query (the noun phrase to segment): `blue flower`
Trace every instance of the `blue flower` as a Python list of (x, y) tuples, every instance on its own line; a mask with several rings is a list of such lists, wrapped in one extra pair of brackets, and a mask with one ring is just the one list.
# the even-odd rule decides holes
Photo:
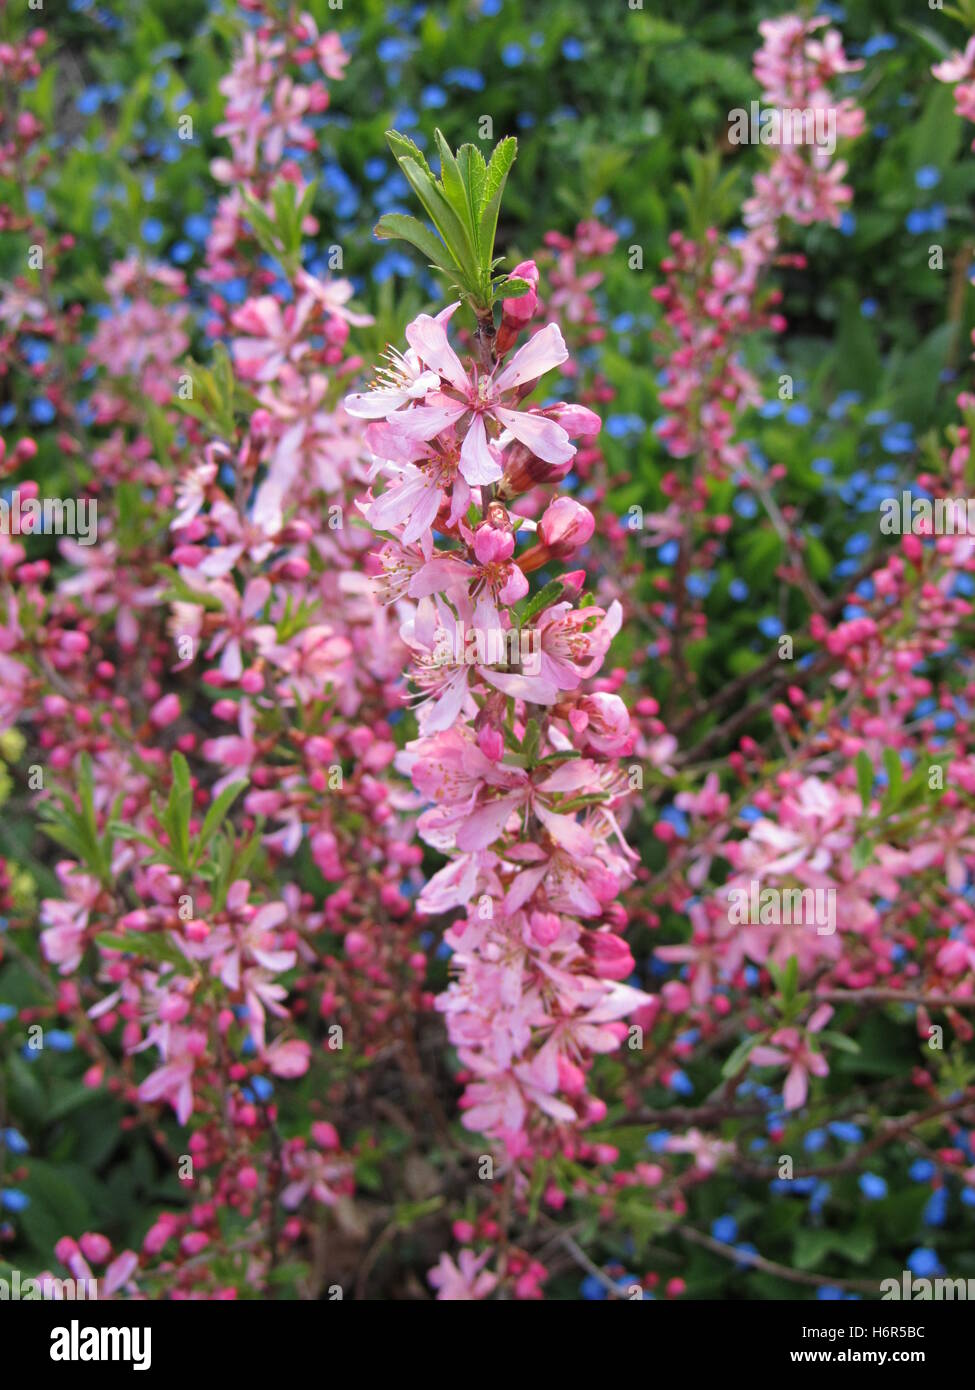
[(784, 630), (783, 625), (779, 617), (775, 615), (769, 615), (759, 619), (757, 625), (763, 636), (770, 639), (774, 639), (780, 636)]
[(608, 1296), (608, 1291), (600, 1279), (593, 1275), (588, 1275), (582, 1282), (580, 1286), (581, 1295), (584, 1300), (591, 1301), (605, 1300)]
[(900, 454), (913, 452), (914, 446), (913, 428), (907, 423), (896, 423), (885, 430), (881, 437), (881, 446), (887, 453)]
[(789, 423), (800, 425), (805, 425), (809, 423), (812, 417), (811, 412), (807, 406), (799, 403), (795, 403), (789, 407), (786, 413), (786, 418)]
[(689, 833), (689, 823), (686, 815), (676, 806), (670, 805), (663, 808), (660, 813), (660, 819), (671, 825), (681, 838), (686, 838)]
[(409, 57), (411, 50), (411, 45), (405, 39), (395, 36), (389, 36), (382, 39), (377, 46), (376, 53), (382, 63), (394, 63), (403, 61)]
[(886, 1196), (888, 1191), (887, 1184), (884, 1178), (876, 1174), (867, 1172), (861, 1175), (859, 1182), (860, 1190), (868, 1200), (879, 1200)]
[(20, 1155), (27, 1153), (29, 1150), (29, 1145), (25, 1138), (15, 1128), (7, 1128), (3, 1133), (2, 1137), (4, 1145), (11, 1154)]
[(948, 1190), (944, 1187), (940, 1187), (933, 1192), (924, 1210), (922, 1219), (927, 1226), (944, 1226), (948, 1212)]
[(501, 61), (506, 67), (515, 68), (521, 65), (524, 61), (525, 53), (523, 46), (517, 43), (508, 43), (501, 49)]
[(45, 1033), (45, 1044), (55, 1052), (64, 1053), (73, 1050), (75, 1044), (73, 1036), (69, 1032), (55, 1029)]
[(737, 1238), (738, 1230), (737, 1223), (731, 1215), (726, 1215), (716, 1219), (712, 1224), (710, 1230), (713, 1238), (728, 1244), (733, 1244)]
[(21, 1212), (30, 1205), (30, 1198), (20, 1190), (11, 1188), (11, 1189), (0, 1190), (0, 1207), (13, 1212)]
[(29, 403), (29, 416), (33, 423), (40, 425), (50, 424), (56, 417), (55, 408), (51, 402), (45, 398), (36, 398)]
[(166, 229), (160, 219), (151, 217), (143, 220), (140, 230), (143, 240), (150, 245), (158, 243), (163, 237)]
[(868, 58), (873, 57), (883, 52), (892, 50), (897, 47), (897, 40), (894, 36), (887, 34), (881, 34), (871, 38), (864, 43), (861, 50), (862, 56)]
[(434, 84), (423, 89), (421, 96), (421, 103), (425, 109), (439, 109), (447, 104), (448, 96), (444, 89)]
[(564, 39), (561, 49), (563, 57), (568, 61), (580, 61), (584, 55), (584, 45), (579, 39), (572, 37)]
[(485, 79), (481, 73), (473, 69), (459, 67), (450, 69), (444, 74), (444, 81), (449, 85), (459, 86), (471, 91), (482, 91), (485, 86)]
[(919, 189), (926, 190), (936, 187), (941, 182), (941, 172), (936, 166), (926, 165), (919, 168), (915, 174), (915, 184)]
[(497, 16), (501, 12), (503, 5), (503, 0), (481, 0), (480, 7), (482, 15), (489, 17)]
[(943, 1273), (943, 1267), (935, 1250), (925, 1247), (917, 1247), (909, 1255), (906, 1262), (909, 1270), (916, 1276), (920, 1278), (936, 1275)]
[(97, 86), (87, 88), (77, 96), (75, 102), (76, 108), (80, 114), (88, 116), (95, 114), (100, 107), (102, 100), (101, 89)]
[(193, 241), (202, 242), (206, 240), (210, 229), (210, 219), (200, 214), (191, 214), (184, 220), (183, 231), (186, 236)]

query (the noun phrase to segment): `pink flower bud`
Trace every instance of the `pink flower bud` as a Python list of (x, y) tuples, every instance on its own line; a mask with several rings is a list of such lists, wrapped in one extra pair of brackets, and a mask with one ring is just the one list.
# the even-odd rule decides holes
[(613, 933), (603, 933), (590, 934), (588, 942), (592, 959), (594, 972), (602, 979), (625, 980), (634, 970), (634, 960), (627, 944), (623, 939)]
[(501, 732), (493, 726), (485, 724), (479, 729), (477, 735), (478, 746), (486, 758), (493, 762), (498, 762), (502, 757), (504, 750), (504, 741)]
[(257, 1171), (253, 1166), (249, 1166), (242, 1169), (238, 1175), (238, 1185), (242, 1190), (250, 1192), (255, 1191), (259, 1184), (259, 1176)]
[(79, 1240), (80, 1248), (86, 1259), (95, 1264), (99, 1264), (107, 1262), (111, 1256), (112, 1246), (108, 1239), (103, 1235), (95, 1233), (84, 1233)]
[(538, 306), (537, 289), (539, 274), (537, 266), (534, 261), (530, 260), (518, 264), (513, 270), (510, 278), (526, 280), (531, 287), (527, 293), (521, 296), (503, 300), (502, 308), (505, 317), (519, 324), (526, 324), (535, 314)]
[(172, 723), (180, 716), (181, 710), (178, 696), (174, 693), (169, 693), (156, 702), (150, 712), (150, 721), (156, 728), (162, 728)]
[(474, 544), (475, 556), (481, 565), (504, 563), (508, 561), (513, 553), (515, 542), (511, 532), (497, 529), (488, 524), (482, 524), (475, 534)]
[(592, 512), (569, 496), (560, 496), (549, 505), (538, 524), (538, 536), (556, 559), (567, 559), (590, 540), (596, 527)]
[(602, 420), (598, 414), (584, 406), (573, 403), (560, 402), (547, 408), (542, 412), (561, 426), (572, 439), (583, 437), (595, 437), (602, 429)]
[(311, 1126), (311, 1134), (318, 1147), (327, 1152), (338, 1151), (340, 1144), (338, 1133), (334, 1125), (329, 1122), (317, 1121)]

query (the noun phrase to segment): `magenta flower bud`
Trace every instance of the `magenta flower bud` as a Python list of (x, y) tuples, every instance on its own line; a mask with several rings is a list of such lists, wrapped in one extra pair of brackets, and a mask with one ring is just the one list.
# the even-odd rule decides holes
[(499, 530), (487, 524), (482, 524), (475, 534), (474, 545), (475, 555), (479, 563), (483, 565), (503, 563), (509, 560), (515, 548), (514, 537), (511, 532)]
[(172, 723), (180, 716), (181, 710), (178, 696), (174, 693), (169, 693), (155, 703), (150, 712), (150, 721), (156, 728), (162, 728)]
[(59, 1239), (54, 1248), (54, 1252), (56, 1257), (62, 1264), (67, 1265), (69, 1260), (77, 1253), (78, 1247), (76, 1243), (72, 1238), (66, 1236)]
[(324, 1121), (316, 1121), (311, 1127), (312, 1137), (317, 1145), (326, 1152), (338, 1150), (340, 1146), (340, 1142), (338, 1132), (332, 1123)]
[(538, 524), (538, 534), (541, 541), (551, 552), (556, 559), (567, 559), (590, 540), (595, 528), (594, 516), (586, 507), (566, 495), (555, 499), (546, 510)]
[(510, 278), (526, 280), (531, 287), (527, 293), (518, 297), (505, 299), (502, 306), (504, 316), (520, 324), (526, 324), (535, 314), (538, 306), (537, 287), (539, 276), (537, 265), (532, 259), (521, 263), (514, 268)]
[(252, 1192), (256, 1190), (259, 1184), (259, 1176), (257, 1170), (252, 1166), (248, 1166), (240, 1170), (238, 1177), (238, 1184), (241, 1189), (245, 1191)]
[(160, 1219), (148, 1230), (143, 1242), (143, 1250), (148, 1254), (153, 1255), (159, 1253), (172, 1236), (174, 1232), (173, 1225)]
[(112, 1250), (111, 1244), (105, 1236), (97, 1233), (85, 1233), (79, 1238), (79, 1243), (82, 1253), (88, 1261), (94, 1264), (106, 1263), (111, 1256)]

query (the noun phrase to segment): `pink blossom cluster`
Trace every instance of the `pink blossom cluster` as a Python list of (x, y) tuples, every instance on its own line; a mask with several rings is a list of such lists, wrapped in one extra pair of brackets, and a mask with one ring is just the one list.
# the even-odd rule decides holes
[[(567, 349), (554, 321), (537, 331), (509, 358), (491, 352), (464, 364), (449, 341), (447, 326), (459, 306), (453, 303), (435, 317), (420, 315), (406, 328), (407, 352), (394, 352), (370, 390), (346, 398), (346, 410), (372, 421), (365, 434), (376, 482), (362, 510), (372, 525), (390, 535), (380, 552), (387, 596), (401, 608), (420, 733), (397, 763), (410, 774), (424, 809), (417, 824), (423, 839), (450, 858), (420, 893), (419, 909), (427, 914), (466, 911), (446, 932), (456, 978), (438, 1002), (464, 1071), (464, 1125), (502, 1143), (511, 1159), (578, 1142), (573, 1132), (604, 1115), (606, 1106), (586, 1093), (586, 1073), (595, 1054), (616, 1049), (627, 1031), (620, 1021), (649, 999), (623, 981), (633, 968), (615, 898), (631, 877), (631, 857), (613, 813), (628, 793), (615, 759), (631, 744), (628, 710), (617, 695), (585, 693), (622, 621), (618, 603), (606, 610), (579, 598), (586, 574), (578, 570), (544, 589), (527, 622), (517, 608), (530, 594), (529, 572), (579, 555), (596, 528), (593, 513), (566, 494), (555, 496), (536, 524), (512, 509), (522, 482), (565, 477), (577, 448), (572, 441), (598, 432), (598, 416), (566, 403), (523, 406), (543, 375), (566, 362)], [(526, 321), (524, 299), (506, 302), (500, 337)], [(538, 280), (534, 265), (518, 268), (529, 283)]]
[[(232, 317), (212, 302), (227, 332), (234, 417), (238, 392), (256, 397), (244, 426), (209, 443), (197, 408), (202, 379), (185, 364), (190, 329), (183, 272), (130, 259), (115, 265), (106, 279), (108, 309), (86, 341), (87, 360), (97, 371), (91, 414), (98, 431), (90, 488), (102, 503), (97, 546), (64, 538), (55, 583), (48, 560), (28, 562), (24, 542), (3, 536), (2, 728), (21, 723), (49, 774), (38, 799), (52, 805), (51, 777), (65, 780), (72, 800), (86, 780), (104, 859), (98, 872), (72, 855), (56, 866), (61, 892), (40, 904), (40, 946), (55, 976), (50, 1006), (33, 1016), (70, 1020), (91, 1060), (84, 1082), (122, 1097), (144, 1121), (164, 1105), (187, 1130), (194, 1204), (159, 1218), (138, 1253), (122, 1251), (103, 1281), (103, 1290), (167, 1287), (173, 1296), (233, 1296), (234, 1288), (214, 1286), (213, 1259), (232, 1239), (258, 1281), (283, 1250), (304, 1239), (316, 1205), (334, 1206), (354, 1191), (353, 1158), (316, 1103), (308, 1137), (279, 1138), (273, 1089), (316, 1069), (326, 1076), (345, 1043), (367, 1060), (395, 1044), (405, 1060), (416, 1046), (411, 1034), (430, 1002), (408, 896), (421, 857), (388, 775), (396, 748), (387, 716), (400, 710), (401, 641), (362, 569), (369, 533), (352, 526), (354, 497), (364, 489), (362, 427), (338, 405), (341, 378), (359, 367), (346, 350), (349, 328), (371, 322), (351, 308), (349, 283), (296, 272), (294, 303), (283, 311), (268, 294), (252, 236), (240, 232), (232, 248), (211, 249), (213, 268), (243, 277), (253, 290)], [(307, 99), (287, 72), (313, 46), (330, 76), (341, 76), (341, 50), (335, 35), (318, 36), (308, 17), (245, 43), (243, 65), (258, 43), (281, 101), (322, 108), (322, 87)], [(173, 792), (174, 753), (185, 759), (188, 840), (202, 835), (221, 795), (238, 796), (242, 813), (226, 842), (226, 867), (179, 849), (161, 809)], [(24, 285), (4, 289), (5, 350), (15, 362), (20, 332), (74, 348), (81, 309), (33, 298)], [(66, 425), (59, 438), (67, 457), (79, 457), (81, 428), (57, 352), (51, 354), (41, 380)], [(268, 127), (247, 168), (251, 191), (265, 197), (281, 176), (280, 143)], [(153, 505), (125, 528), (114, 505), (117, 490), (135, 485)], [(6, 457), (11, 469), (27, 465), (37, 449), (25, 438)], [(62, 1242), (57, 1255), (72, 1270), (94, 1256)], [(327, 886), (321, 900), (305, 886), (310, 870)], [(330, 1083), (337, 1104), (348, 1083), (340, 1073)]]

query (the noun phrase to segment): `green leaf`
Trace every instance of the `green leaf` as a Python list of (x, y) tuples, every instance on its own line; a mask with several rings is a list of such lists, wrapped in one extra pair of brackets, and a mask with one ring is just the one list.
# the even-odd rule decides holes
[(143, 957), (161, 963), (170, 963), (185, 971), (188, 963), (188, 958), (169, 940), (159, 933), (137, 932), (120, 934), (103, 933), (95, 936), (95, 942), (103, 948)]
[(857, 755), (856, 762), (857, 784), (864, 811), (869, 810), (874, 778), (874, 770), (869, 757), (864, 750), (860, 750)]
[(517, 154), (517, 139), (508, 135), (496, 145), (487, 168), (478, 232), (482, 269), (490, 273), (494, 243), (502, 195), (509, 171)]
[(456, 160), (441, 131), (437, 128), (435, 136), (441, 164), (441, 185), (444, 196), (468, 231), (474, 253), (476, 258), (477, 229), (471, 207), (468, 192), (463, 180)]
[(540, 727), (536, 719), (530, 719), (527, 723), (521, 751), (522, 751), (529, 765), (533, 764), (540, 744), (541, 734)]
[(900, 757), (896, 751), (888, 748), (883, 751), (882, 757), (888, 780), (888, 785), (882, 801), (882, 810), (891, 811), (898, 803), (901, 796), (903, 781), (903, 769)]
[(192, 861), (195, 866), (213, 837), (220, 828), (230, 808), (234, 802), (246, 788), (248, 784), (245, 779), (226, 786), (209, 807), (199, 834)]
[(456, 264), (465, 285), (476, 286), (476, 268), (473, 264), (473, 246), (469, 233), (454, 211), (438, 184), (410, 158), (400, 158), (400, 168), (416, 194)]
[(755, 1035), (746, 1038), (738, 1044), (722, 1066), (722, 1073), (723, 1078), (729, 1078), (737, 1074), (742, 1068), (752, 1049), (762, 1041), (762, 1035)]
[(386, 213), (374, 227), (374, 235), (380, 239), (402, 239), (416, 247), (432, 265), (448, 275), (454, 275), (459, 268), (453, 261), (447, 248), (438, 236), (417, 219), (406, 214)]
[(830, 1030), (821, 1032), (818, 1036), (832, 1047), (838, 1050), (857, 1056), (861, 1051), (859, 1044), (853, 1039), (834, 1031)]
[(481, 152), (474, 144), (466, 143), (460, 149), (457, 154), (458, 167), (468, 193), (472, 227), (479, 239), (479, 223), (487, 177), (487, 165)]
[(520, 278), (504, 279), (497, 283), (494, 289), (495, 299), (518, 298), (528, 293), (531, 288), (528, 282)]
[(421, 149), (408, 137), (395, 130), (387, 130), (384, 135), (397, 162), (404, 157), (413, 159), (433, 182), (435, 177)]
[(527, 625), (531, 620), (535, 616), (545, 608), (558, 601), (563, 591), (563, 584), (558, 580), (553, 580), (548, 583), (529, 600), (520, 618), (521, 625)]

